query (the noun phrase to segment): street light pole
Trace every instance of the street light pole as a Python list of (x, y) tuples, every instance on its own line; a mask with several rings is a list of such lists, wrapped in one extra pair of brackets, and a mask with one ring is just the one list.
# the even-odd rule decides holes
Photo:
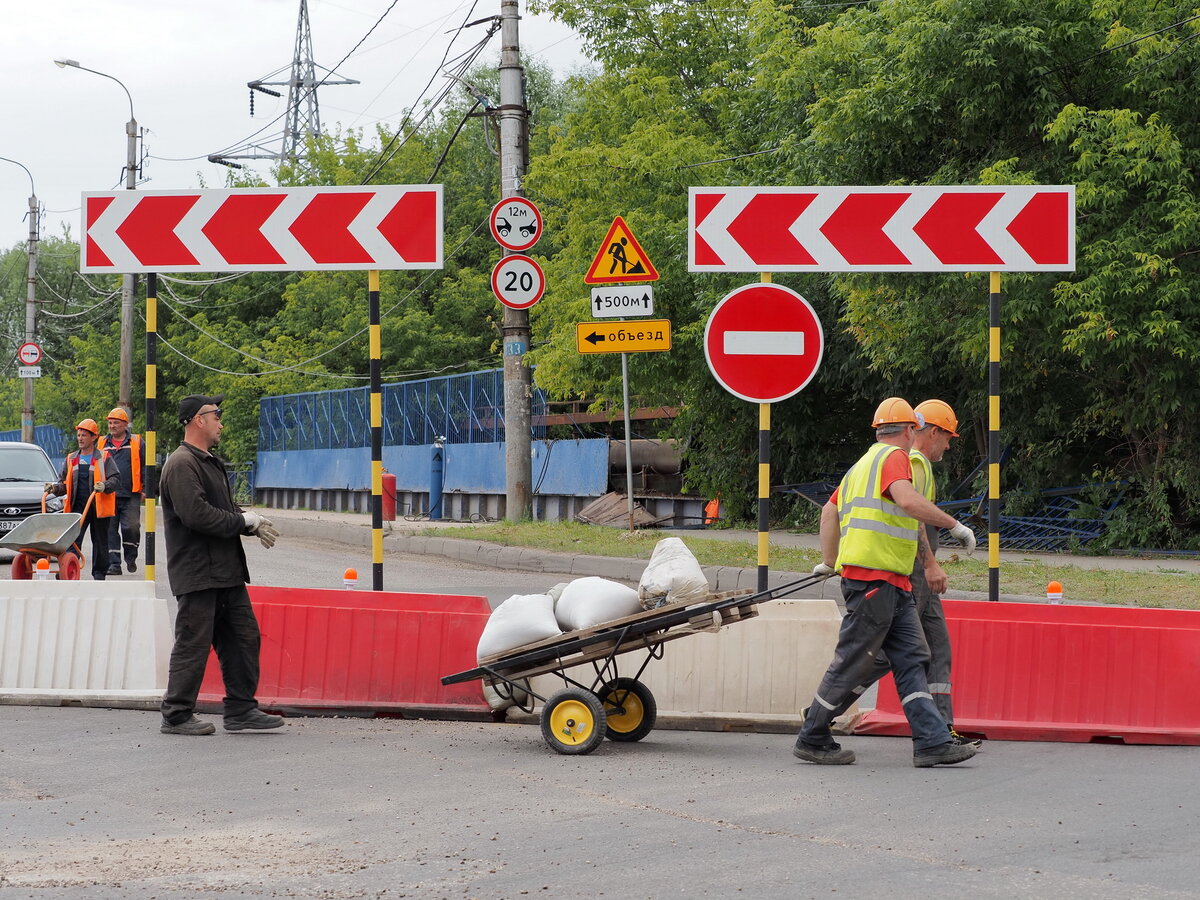
[[(133, 312), (136, 289), (136, 274), (124, 274), (122, 278), (122, 295), (120, 319), (120, 348), (118, 404), (132, 414), (132, 354), (134, 318)], [(134, 112), (132, 97), (127, 87), (118, 79), (112, 75), (82, 66), (77, 60), (63, 58), (53, 60), (60, 68), (71, 67), (107, 78), (117, 83), (125, 91), (129, 104), (130, 117), (126, 125), (127, 151), (125, 170), (125, 189), (136, 190), (138, 168), (137, 149), (138, 125)]]
[[(27, 257), (27, 295), (24, 339), (26, 343), (33, 342), (36, 336), (36, 293), (38, 258), (39, 220), (39, 209), (33, 177), (28, 168), (16, 160), (0, 157), (0, 160), (7, 161), (21, 167), (30, 179), (31, 191), (29, 202), (29, 233)], [(34, 378), (24, 378), (21, 429), (21, 440), (28, 443), (34, 443)]]

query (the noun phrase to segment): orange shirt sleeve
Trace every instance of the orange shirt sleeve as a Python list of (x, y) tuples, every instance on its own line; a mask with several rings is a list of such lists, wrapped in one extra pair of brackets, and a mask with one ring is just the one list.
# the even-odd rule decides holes
[(891, 500), (890, 487), (896, 481), (907, 481), (912, 482), (913, 478), (909, 454), (901, 448), (897, 449), (889, 454), (884, 463), (881, 474), (884, 496)]

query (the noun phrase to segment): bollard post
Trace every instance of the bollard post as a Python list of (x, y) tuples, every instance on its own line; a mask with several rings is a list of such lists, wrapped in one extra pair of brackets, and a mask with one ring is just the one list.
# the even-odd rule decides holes
[(344, 573), (343, 580), (343, 586), (345, 590), (353, 590), (357, 588), (358, 574), (356, 569), (352, 568), (347, 568)]
[(1061, 583), (1057, 581), (1052, 581), (1047, 584), (1046, 595), (1047, 603), (1052, 604), (1061, 604), (1063, 597), (1063, 589)]

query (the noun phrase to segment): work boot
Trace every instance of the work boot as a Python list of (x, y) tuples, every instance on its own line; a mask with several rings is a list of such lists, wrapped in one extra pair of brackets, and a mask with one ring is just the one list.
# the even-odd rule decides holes
[(821, 765), (846, 765), (853, 764), (856, 759), (854, 752), (848, 749), (844, 749), (834, 741), (822, 747), (814, 747), (797, 741), (793, 749), (793, 755), (801, 759)]
[(980, 739), (973, 739), (967, 738), (957, 732), (952, 725), (948, 725), (948, 729), (953, 743), (961, 745), (968, 745), (973, 747), (978, 753), (982, 748), (984, 742)]
[(107, 575), (121, 575), (122, 573), (121, 569), (118, 565), (110, 567), (107, 571)]
[(177, 724), (171, 724), (163, 719), (160, 729), (161, 733), (196, 736), (201, 735), (209, 735), (215, 733), (215, 727), (211, 722), (203, 721), (192, 715), (189, 719)]
[(952, 740), (943, 744), (924, 750), (914, 752), (913, 765), (919, 768), (956, 764), (972, 758), (976, 753), (976, 749), (969, 744), (956, 744)]
[(237, 716), (224, 718), (224, 730), (231, 732), (250, 730), (263, 731), (282, 727), (284, 723), (283, 717), (264, 713), (257, 707), (247, 712)]
[(137, 565), (135, 560), (129, 560), (126, 565), (129, 573), (133, 573), (137, 571)]

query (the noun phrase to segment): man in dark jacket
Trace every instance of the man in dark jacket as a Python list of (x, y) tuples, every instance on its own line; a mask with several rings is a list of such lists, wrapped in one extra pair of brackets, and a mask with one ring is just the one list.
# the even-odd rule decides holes
[(161, 706), (163, 734), (212, 735), (214, 725), (193, 715), (211, 646), (217, 653), (225, 685), (224, 726), (226, 731), (265, 730), (283, 726), (283, 718), (261, 712), (255, 698), (259, 675), (260, 630), (245, 587), (250, 578), (240, 537), (255, 534), (267, 549), (273, 546), (278, 533), (269, 520), (252, 511), (244, 512), (234, 503), (225, 464), (211, 452), (222, 432), (220, 396), (189, 395), (180, 402), (179, 419), (185, 430), (183, 443), (165, 460), (160, 477), (160, 494), (164, 521), (169, 585), (178, 605), (167, 687)]

